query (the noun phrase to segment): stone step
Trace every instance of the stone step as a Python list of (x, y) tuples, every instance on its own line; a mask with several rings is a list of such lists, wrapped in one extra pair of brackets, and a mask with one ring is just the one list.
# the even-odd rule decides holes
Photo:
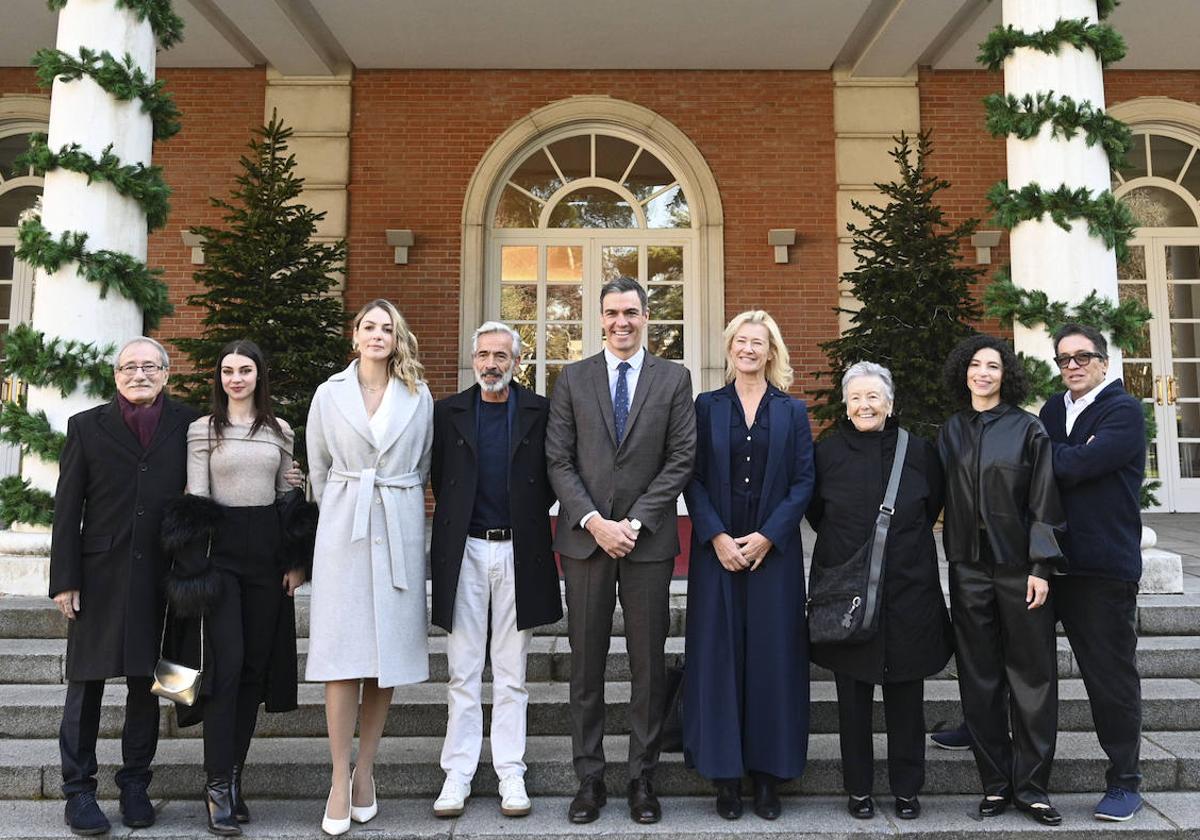
[[(57, 731), (65, 690), (63, 685), (0, 686), (0, 707), (5, 711), (0, 726), (0, 739), (40, 738)], [(1146, 730), (1200, 732), (1200, 682), (1191, 680), (1143, 679), (1143, 725)], [(388, 736), (443, 736), (447, 714), (445, 685), (433, 683), (397, 687), (385, 731)], [(322, 685), (304, 684), (299, 691), (300, 708), (292, 713), (260, 715), (258, 733), (265, 737), (320, 737), (326, 733)], [(533, 735), (564, 735), (570, 732), (568, 686), (563, 683), (534, 683), (529, 685), (528, 732)], [(1089, 731), (1094, 727), (1082, 680), (1060, 680), (1059, 729), (1064, 732)], [(926, 724), (959, 719), (961, 715), (957, 682), (943, 680), (928, 682), (925, 693)], [(838, 732), (836, 691), (831, 681), (811, 684), (810, 731), (817, 733)], [(613, 682), (606, 685), (607, 708), (606, 729), (612, 734), (628, 733), (627, 707), (630, 694), (629, 682)], [(108, 685), (103, 700), (100, 727), (102, 737), (119, 737), (123, 716), (125, 690), (119, 685)], [(162, 735), (189, 738), (199, 736), (200, 727), (178, 727), (173, 707), (164, 702), (161, 729)], [(881, 702), (876, 704), (875, 731), (884, 731)], [(484, 687), (485, 719), (490, 718), (490, 685)]]
[[(0, 684), (52, 684), (64, 682), (65, 639), (0, 639)], [(1143, 678), (1200, 679), (1200, 636), (1147, 636), (1138, 640), (1138, 669)], [(569, 680), (570, 664), (570, 646), (566, 636), (536, 636), (531, 641), (527, 664), (527, 678), (530, 683)], [(631, 679), (625, 637), (617, 636), (611, 639), (605, 679), (612, 681), (626, 681)], [(443, 683), (448, 679), (445, 636), (430, 637), (430, 681)], [(1080, 672), (1065, 638), (1058, 638), (1058, 667), (1060, 678), (1079, 677)], [(669, 666), (679, 665), (684, 659), (684, 638), (676, 636), (667, 638), (666, 657)], [(809, 670), (812, 681), (830, 681), (834, 676), (826, 669), (814, 664)], [(302, 679), (307, 659), (308, 639), (299, 639), (299, 672)], [(929, 679), (954, 679), (954, 662)], [(491, 681), (490, 666), (485, 669), (484, 680)]]
[[(375, 840), (562, 840), (602, 836), (606, 840), (668, 840), (679, 837), (769, 839), (842, 840), (848, 837), (933, 837), (960, 840), (1044, 840), (1047, 830), (1015, 811), (985, 821), (973, 815), (979, 798), (972, 795), (922, 795), (922, 818), (905, 822), (893, 817), (888, 797), (878, 797), (879, 813), (872, 821), (855, 820), (846, 813), (842, 796), (784, 796), (782, 817), (772, 823), (756, 818), (749, 809), (739, 822), (727, 823), (716, 816), (709, 796), (663, 797), (663, 821), (651, 826), (636, 825), (628, 817), (622, 796), (613, 796), (594, 824), (573, 827), (565, 818), (568, 797), (536, 797), (531, 815), (520, 819), (501, 817), (494, 790), (476, 791), (461, 818), (442, 821), (432, 815), (429, 799), (380, 799), (378, 816), (365, 827), (352, 829), (351, 837), (368, 835)], [(1118, 836), (1126, 840), (1194, 840), (1200, 833), (1200, 807), (1193, 792), (1151, 792), (1146, 795), (1144, 809), (1129, 822), (1115, 825), (1100, 823), (1091, 818), (1097, 795), (1090, 793), (1060, 794), (1053, 799), (1065, 820), (1054, 836)], [(290, 799), (251, 801), (253, 822), (245, 828), (248, 836), (268, 836), (274, 840), (309, 840), (318, 836), (322, 805), (318, 801)], [(13, 801), (0, 805), (4, 818), (0, 837), (71, 838), (63, 823), (60, 801)], [(212, 837), (205, 832), (203, 809), (196, 796), (156, 799), (158, 821), (153, 829), (138, 831), (138, 835), (195, 840)], [(105, 801), (103, 808), (114, 824), (113, 836), (127, 836), (130, 832), (121, 826), (115, 803)]]
[[(255, 798), (324, 799), (329, 791), (329, 753), (325, 738), (261, 738), (255, 740), (247, 764), (244, 788), (253, 808)], [(377, 794), (382, 797), (434, 797), (445, 779), (439, 763), (442, 738), (384, 738), (376, 763)], [(60, 759), (56, 739), (0, 741), (0, 799), (60, 798)], [(1194, 733), (1150, 733), (1144, 734), (1141, 749), (1144, 791), (1200, 791), (1200, 738)], [(1103, 790), (1106, 759), (1092, 733), (1061, 733), (1051, 780), (1051, 791), (1089, 793)], [(569, 736), (531, 736), (526, 743), (527, 787), (534, 796), (572, 796), (577, 788)], [(202, 784), (202, 744), (197, 738), (161, 741), (155, 761), (152, 794), (157, 797), (198, 797)], [(838, 737), (833, 734), (817, 734), (810, 737), (808, 765), (802, 778), (782, 786), (783, 793), (842, 794)], [(925, 791), (930, 794), (954, 793), (979, 795), (979, 779), (970, 752), (947, 752), (930, 746), (927, 751)], [(663, 796), (711, 796), (712, 785), (684, 765), (680, 753), (663, 754), (656, 776), (656, 787)], [(605, 781), (619, 806), (627, 779), (625, 737), (607, 736), (604, 748), (610, 759)], [(111, 799), (118, 793), (112, 776), (120, 765), (120, 744), (118, 739), (102, 739), (98, 746), (100, 796)], [(494, 794), (497, 782), (486, 744), (473, 787), (482, 795)], [(887, 791), (885, 735), (875, 735), (875, 790)]]

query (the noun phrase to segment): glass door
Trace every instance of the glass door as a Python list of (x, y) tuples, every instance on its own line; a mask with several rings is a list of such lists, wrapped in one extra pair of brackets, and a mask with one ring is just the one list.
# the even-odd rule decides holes
[[(29, 266), (15, 259), (15, 232), (0, 230), (0, 340), (13, 327), (22, 322), (28, 320), (32, 294), (32, 271)], [(20, 452), (16, 446), (0, 443), (0, 477), (16, 474), (20, 469)], [(0, 398), (5, 401), (16, 400), (22, 396), (24, 384), (13, 376), (7, 376), (0, 385)]]

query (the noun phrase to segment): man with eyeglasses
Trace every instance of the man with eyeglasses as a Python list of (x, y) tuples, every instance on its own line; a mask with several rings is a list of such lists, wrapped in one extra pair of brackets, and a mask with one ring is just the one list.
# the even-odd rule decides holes
[(549, 401), (512, 381), (521, 359), (521, 338), (506, 324), (490, 321), (478, 327), (471, 341), (476, 385), (435, 403), (431, 480), (436, 499), (431, 549), (433, 623), (447, 631), (448, 725), (440, 762), (446, 778), (432, 809), (437, 817), (453, 817), (463, 814), (480, 757), (483, 735), (482, 674), (489, 645), (489, 612), (492, 685), (491, 754), (499, 785), (501, 814), (512, 817), (526, 816), (532, 808), (524, 783), (527, 703), (526, 660), (533, 627), (556, 622), (562, 615), (561, 595), (551, 542), (549, 510), (555, 500), (547, 475), (545, 444)]
[(1054, 334), (1055, 358), (1067, 391), (1048, 400), (1039, 415), (1053, 443), (1053, 464), (1069, 526), (1061, 547), (1068, 560), (1068, 572), (1053, 581), (1055, 616), (1062, 622), (1087, 689), (1097, 736), (1110, 761), (1106, 776), (1107, 791), (1093, 812), (1097, 820), (1126, 821), (1141, 807), (1139, 757), (1141, 730), (1140, 680), (1136, 663), (1136, 599), (1142, 570), (1140, 500), (1146, 457), (1145, 423), (1141, 403), (1126, 392), (1120, 380), (1106, 381), (1109, 367), (1105, 336), (1091, 326), (1069, 323)]

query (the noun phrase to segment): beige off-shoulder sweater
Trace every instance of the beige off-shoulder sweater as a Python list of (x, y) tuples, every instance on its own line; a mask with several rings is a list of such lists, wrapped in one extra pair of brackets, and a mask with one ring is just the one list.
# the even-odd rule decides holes
[(209, 428), (210, 414), (190, 423), (187, 438), (188, 465), (187, 492), (196, 495), (210, 497), (220, 504), (233, 507), (273, 505), (278, 495), (291, 489), (283, 474), (292, 466), (294, 434), (286, 422), (279, 420), (284, 433), (282, 437), (272, 429), (264, 426), (251, 435), (249, 424), (228, 426), (220, 439)]

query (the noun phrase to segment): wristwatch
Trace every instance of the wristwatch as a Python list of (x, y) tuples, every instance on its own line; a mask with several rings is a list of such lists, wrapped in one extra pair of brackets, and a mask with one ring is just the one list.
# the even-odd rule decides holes
[(634, 530), (635, 533), (639, 532), (642, 527), (642, 522), (638, 519), (634, 518), (629, 520), (630, 527)]

